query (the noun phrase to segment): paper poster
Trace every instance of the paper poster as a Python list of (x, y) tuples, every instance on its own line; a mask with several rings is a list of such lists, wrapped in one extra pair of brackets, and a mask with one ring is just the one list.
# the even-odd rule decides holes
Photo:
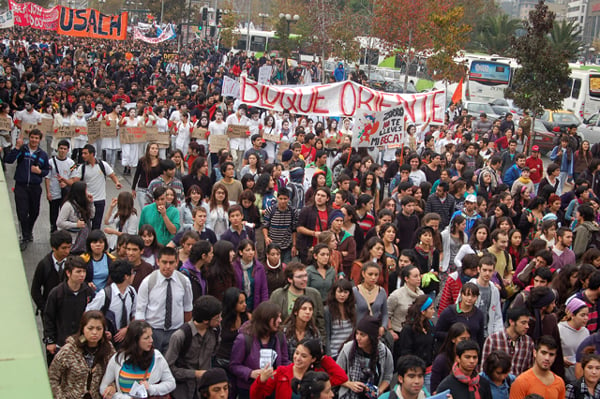
[(227, 136), (231, 138), (247, 138), (248, 136), (246, 132), (249, 131), (249, 127), (246, 125), (229, 125), (227, 131)]
[(262, 136), (265, 141), (276, 142), (282, 141), (281, 140), (280, 135), (276, 134), (269, 134), (263, 133), (263, 135)]
[(225, 135), (210, 135), (209, 138), (209, 144), (210, 152), (214, 152), (215, 153), (219, 151), (220, 149), (224, 149), (228, 148), (229, 142), (229, 138)]
[(206, 133), (208, 130), (208, 129), (200, 127), (195, 127), (191, 133), (191, 137), (194, 138), (204, 140), (206, 140)]
[[(103, 120), (100, 126), (100, 133), (102, 138), (112, 138), (117, 136), (117, 122), (112, 120), (111, 121)], [(108, 126), (107, 124), (108, 121)]]
[(88, 121), (87, 133), (88, 137), (88, 142), (92, 143), (96, 141), (100, 138), (101, 138), (101, 125), (104, 121)]
[(363, 147), (375, 147), (396, 148), (402, 145), (404, 137), (405, 110), (402, 106), (379, 112), (375, 112), (360, 110), (357, 113), (353, 129), (352, 147), (356, 148)]
[(75, 136), (76, 136), (75, 129), (75, 127), (71, 126), (61, 126), (59, 127), (54, 129), (53, 134), (55, 138), (71, 138)]
[(146, 136), (146, 127), (122, 127), (120, 131), (120, 141), (122, 144), (126, 144), (143, 143), (147, 141)]
[(8, 118), (4, 117), (0, 117), (0, 131), (8, 131), (12, 130), (12, 121)]

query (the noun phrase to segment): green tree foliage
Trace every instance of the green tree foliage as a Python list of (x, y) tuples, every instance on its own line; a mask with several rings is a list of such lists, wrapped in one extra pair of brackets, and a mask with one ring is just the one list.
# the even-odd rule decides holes
[(512, 81), (512, 87), (506, 90), (506, 96), (513, 99), (518, 107), (532, 111), (534, 118), (545, 109), (560, 109), (563, 100), (568, 94), (568, 81), (569, 75), (568, 56), (566, 52), (555, 49), (550, 42), (548, 35), (552, 30), (555, 17), (554, 13), (549, 11), (543, 0), (540, 0), (535, 9), (530, 12), (529, 19), (523, 22), (526, 34), (520, 37), (511, 39), (511, 50), (522, 68), (517, 68)]
[(475, 36), (475, 42), (476, 48), (490, 54), (496, 54), (506, 56), (510, 56), (511, 44), (511, 39), (522, 25), (521, 21), (511, 18), (506, 13), (501, 15), (485, 17), (479, 26), (477, 34)]
[(574, 22), (562, 20), (562, 21), (554, 23), (552, 31), (550, 33), (550, 42), (552, 47), (559, 52), (564, 52), (569, 59), (573, 59), (577, 57), (578, 49), (583, 44), (579, 38), (582, 32), (580, 26)]

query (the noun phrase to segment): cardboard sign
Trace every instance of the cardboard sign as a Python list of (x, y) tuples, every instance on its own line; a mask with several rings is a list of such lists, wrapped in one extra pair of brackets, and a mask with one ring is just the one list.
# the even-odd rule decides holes
[(54, 121), (53, 119), (47, 118), (43, 118), (37, 128), (41, 131), (44, 135), (49, 134), (51, 135), (53, 131)]
[(143, 143), (147, 141), (146, 136), (146, 127), (124, 127), (126, 128), (121, 128), (120, 141), (122, 144), (126, 144)]
[(101, 125), (104, 121), (99, 121), (95, 120), (97, 121), (88, 121), (88, 126), (87, 130), (88, 140), (91, 144), (92, 143), (96, 141), (100, 138), (101, 138)]
[(88, 130), (87, 126), (74, 126), (76, 135), (82, 135), (87, 136), (88, 132)]
[(263, 135), (262, 136), (265, 141), (276, 142), (282, 141), (281, 140), (280, 135), (276, 134), (269, 134), (263, 133)]
[(92, 38), (119, 40), (125, 40), (127, 32), (127, 27), (128, 13), (126, 12), (116, 15), (105, 15), (94, 9), (74, 9), (62, 6), (60, 6), (59, 20), (57, 32), (62, 35)]
[(229, 138), (225, 135), (213, 135), (209, 136), (209, 144), (210, 152), (214, 152), (215, 153), (222, 149), (224, 149), (228, 148), (229, 142)]
[(206, 133), (208, 130), (209, 129), (199, 127), (195, 127), (192, 132), (191, 135), (192, 138), (194, 138), (202, 140), (206, 140)]
[(173, 61), (176, 62), (178, 58), (178, 53), (164, 53), (162, 57), (163, 61), (164, 62), (168, 63)]
[(75, 131), (75, 127), (71, 126), (61, 126), (57, 128), (53, 131), (53, 133), (54, 137), (58, 139), (59, 138), (71, 138), (77, 135)]
[(285, 151), (290, 148), (290, 143), (288, 142), (281, 142), (278, 146), (277, 157), (280, 161), (284, 151)]
[(8, 118), (4, 117), (0, 117), (0, 131), (8, 131), (12, 130), (12, 121)]
[(34, 124), (22, 122), (21, 125), (21, 131), (25, 133), (28, 133), (34, 129), (39, 129), (39, 125), (38, 124)]
[(100, 136), (103, 138), (112, 138), (117, 136), (117, 126), (116, 128), (117, 122), (115, 121), (109, 121), (109, 125), (106, 124), (106, 121), (102, 121), (102, 122), (100, 126)]
[(250, 128), (246, 125), (229, 125), (227, 131), (227, 136), (231, 138), (246, 138), (248, 137), (246, 133), (249, 129)]
[(404, 142), (404, 124), (406, 112), (403, 107), (400, 106), (386, 111), (376, 112), (368, 112), (361, 109), (357, 113), (353, 130), (352, 148), (381, 146), (387, 148), (394, 148), (401, 147)]
[(162, 145), (170, 145), (170, 136), (168, 132), (159, 132), (157, 127), (146, 127), (146, 137), (147, 141), (151, 143), (155, 143), (159, 145), (159, 147)]

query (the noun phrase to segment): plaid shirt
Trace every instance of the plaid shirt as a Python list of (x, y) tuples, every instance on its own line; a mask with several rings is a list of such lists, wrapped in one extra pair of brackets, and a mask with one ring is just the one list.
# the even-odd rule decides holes
[(491, 334), (485, 341), (483, 349), (482, 364), (492, 351), (497, 350), (503, 351), (512, 357), (512, 364), (511, 373), (517, 376), (533, 366), (533, 359), (534, 343), (531, 337), (526, 335), (518, 338), (517, 341), (513, 341), (504, 330)]
[(576, 381), (575, 384), (567, 384), (566, 389), (566, 394), (565, 399), (577, 399), (575, 388), (576, 385), (580, 383), (579, 388), (581, 393), (583, 393), (582, 399), (594, 399), (600, 397), (600, 384), (597, 384), (595, 388), (594, 395), (591, 395), (587, 386), (583, 378)]

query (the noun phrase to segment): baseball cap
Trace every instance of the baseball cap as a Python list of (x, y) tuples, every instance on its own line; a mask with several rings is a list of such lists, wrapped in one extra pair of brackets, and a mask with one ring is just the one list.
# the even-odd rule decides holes
[(477, 203), (477, 196), (473, 194), (470, 194), (466, 197), (465, 202)]
[(531, 150), (534, 152), (539, 152), (540, 150), (539, 146), (537, 145), (533, 145), (535, 146), (532, 146)]

